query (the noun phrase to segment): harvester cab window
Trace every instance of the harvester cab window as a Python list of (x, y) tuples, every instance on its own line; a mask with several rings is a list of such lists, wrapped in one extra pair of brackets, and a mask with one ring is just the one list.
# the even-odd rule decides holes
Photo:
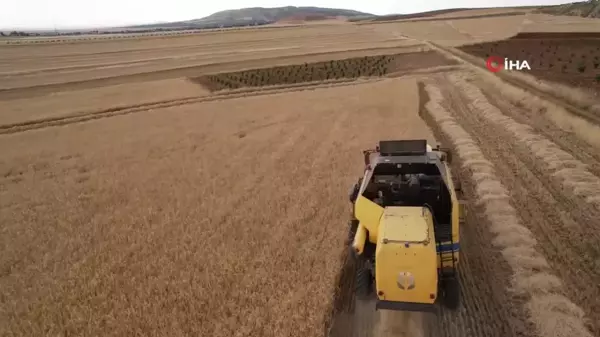
[(437, 220), (443, 223), (448, 223), (450, 220), (450, 213), (451, 207), (450, 196), (437, 165), (433, 163), (394, 164), (390, 163), (381, 163), (375, 166), (372, 176), (363, 194), (367, 198), (383, 207), (394, 206), (422, 206), (426, 204), (433, 208), (434, 214)]

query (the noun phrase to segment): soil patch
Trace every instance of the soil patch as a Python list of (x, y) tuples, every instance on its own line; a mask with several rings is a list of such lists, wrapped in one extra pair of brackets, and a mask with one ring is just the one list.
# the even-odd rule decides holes
[(457, 48), (467, 53), (486, 59), (493, 55), (511, 60), (527, 61), (531, 69), (529, 73), (539, 78), (565, 84), (576, 87), (594, 89), (600, 92), (600, 34), (596, 33), (524, 33), (505, 40), (469, 45)]

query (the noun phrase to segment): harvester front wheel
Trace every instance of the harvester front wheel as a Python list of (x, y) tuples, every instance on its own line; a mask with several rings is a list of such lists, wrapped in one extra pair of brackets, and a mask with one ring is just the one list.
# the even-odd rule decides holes
[(454, 184), (454, 190), (457, 192), (462, 192), (462, 185), (460, 180), (457, 180), (453, 182)]
[(372, 277), (371, 270), (369, 269), (365, 260), (363, 257), (358, 257), (356, 273), (355, 286), (355, 293), (357, 298), (362, 299), (368, 298), (371, 294), (372, 290)]
[(444, 305), (448, 308), (452, 310), (457, 309), (460, 304), (460, 286), (458, 278), (448, 278), (443, 281), (442, 289), (443, 291), (443, 297)]
[(359, 222), (358, 220), (354, 219), (348, 222), (349, 231), (348, 232), (348, 242), (351, 246), (354, 240)]
[(350, 220), (348, 223), (348, 229), (347, 246), (348, 252), (350, 259), (356, 260), (357, 259), (357, 255), (355, 250), (353, 246), (354, 239), (356, 234), (356, 232), (358, 225), (358, 220)]

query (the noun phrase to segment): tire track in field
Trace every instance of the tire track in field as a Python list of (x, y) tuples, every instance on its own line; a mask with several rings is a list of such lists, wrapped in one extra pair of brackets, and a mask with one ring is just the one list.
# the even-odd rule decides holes
[[(493, 234), (485, 227), (480, 224), (486, 221), (478, 215), (478, 210), (473, 204), (467, 203), (466, 221), (460, 228), (461, 240), (459, 274), (462, 297), (460, 306), (456, 311), (446, 309), (442, 306), (437, 314), (429, 314), (425, 316), (425, 325), (427, 329), (427, 336), (434, 337), (477, 337), (531, 336), (523, 319), (526, 315), (521, 305), (516, 305), (515, 297), (507, 291), (506, 286), (510, 282), (513, 272), (497, 249), (489, 244), (493, 239)], [(421, 82), (419, 86), (420, 104), (420, 115), (432, 129), (442, 144), (452, 144), (441, 131), (438, 125), (427, 111), (425, 106), (429, 100), (428, 95)], [(477, 200), (474, 186), (469, 179), (460, 179), (462, 186), (462, 199)], [(462, 168), (456, 161), (451, 164), (451, 169), (455, 177), (463, 176), (468, 177), (471, 173)]]
[(547, 182), (551, 178), (542, 170), (536, 169), (536, 162), (527, 151), (520, 151), (518, 147), (506, 139), (512, 139), (512, 135), (505, 128), (494, 126), (477, 112), (472, 110), (456, 82), (447, 80), (439, 81), (444, 85), (448, 104), (447, 108), (455, 112), (456, 117), (460, 119), (462, 124), (480, 144), (483, 154), (492, 160), (503, 184), (511, 191), (510, 195), (515, 204), (522, 205), (518, 209), (520, 217), (527, 220), (528, 227), (543, 244), (539, 246), (540, 251), (545, 255), (556, 274), (569, 285), (564, 291), (573, 301), (584, 309), (587, 316), (591, 318), (590, 328), (596, 335), (600, 330), (600, 326), (596, 323), (600, 317), (600, 302), (589, 300), (600, 297), (600, 286), (596, 281), (600, 279), (599, 262), (600, 250), (597, 244), (599, 238), (595, 231), (588, 228), (595, 218), (584, 208), (580, 211), (573, 207), (573, 202), (563, 194), (563, 190), (554, 188)]
[(537, 242), (532, 233), (522, 225), (516, 211), (510, 203), (509, 193), (497, 178), (493, 164), (486, 159), (476, 143), (441, 104), (443, 97), (441, 90), (437, 86), (429, 85), (425, 88), (432, 100), (426, 105), (429, 116), (438, 123), (442, 133), (451, 141), (456, 152), (469, 176), (465, 177), (471, 180), (478, 198), (478, 203), (490, 225), (489, 229), (495, 236), (492, 244), (497, 247), (513, 270), (512, 290), (515, 294), (527, 297), (526, 306), (530, 320), (534, 325), (539, 336), (593, 336), (585, 327), (583, 310), (562, 295), (562, 281), (550, 273), (548, 262), (536, 249)]
[[(495, 248), (486, 243), (491, 242), (489, 230), (481, 225), (481, 219), (476, 216), (477, 212), (473, 206), (469, 206), (465, 224), (461, 226), (459, 277), (461, 292), (461, 306), (454, 311), (441, 306), (436, 316), (430, 314), (425, 317), (425, 325), (428, 329), (427, 336), (434, 337), (486, 337), (527, 336), (525, 327), (519, 326), (519, 322), (513, 318), (518, 316), (511, 313), (519, 310), (512, 308), (507, 304), (511, 299), (502, 282), (509, 283), (511, 276), (511, 271)], [(465, 180), (462, 184), (463, 192), (468, 196), (474, 195), (474, 189), (469, 182)], [(452, 167), (454, 174), (459, 175), (460, 170)]]
[(423, 317), (424, 313), (418, 312), (395, 311), (383, 310), (378, 312), (379, 316), (378, 324), (376, 326), (374, 337), (421, 337), (425, 336), (423, 328)]

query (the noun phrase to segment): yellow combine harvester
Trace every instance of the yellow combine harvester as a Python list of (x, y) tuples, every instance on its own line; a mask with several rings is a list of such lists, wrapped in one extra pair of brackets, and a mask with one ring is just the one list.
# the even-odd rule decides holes
[(371, 296), (375, 289), (377, 300), (376, 309), (416, 311), (434, 311), (436, 302), (440, 300), (451, 309), (458, 307), (460, 299), (460, 290), (458, 277), (459, 249), (459, 224), (462, 220), (463, 207), (457, 199), (455, 188), (447, 163), (451, 162), (451, 153), (438, 147), (434, 149), (424, 140), (393, 140), (380, 142), (376, 150), (364, 150), (365, 166), (364, 175), (352, 189), (350, 199), (353, 205), (353, 216), (350, 222), (350, 236), (352, 249), (357, 258), (358, 265), (355, 284), (357, 297)]

